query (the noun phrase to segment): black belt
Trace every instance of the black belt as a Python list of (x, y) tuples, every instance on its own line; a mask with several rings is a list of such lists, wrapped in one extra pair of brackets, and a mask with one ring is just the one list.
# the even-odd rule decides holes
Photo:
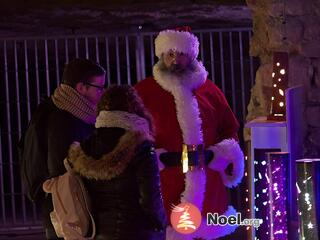
[[(171, 167), (182, 166), (181, 159), (182, 152), (166, 152), (161, 154), (160, 155), (160, 160), (165, 166), (166, 167)], [(199, 152), (197, 151), (189, 151), (188, 154), (188, 165), (191, 166), (198, 166), (199, 164)], [(208, 165), (211, 160), (213, 159), (214, 155), (212, 151), (210, 150), (205, 150), (204, 153), (205, 165)]]

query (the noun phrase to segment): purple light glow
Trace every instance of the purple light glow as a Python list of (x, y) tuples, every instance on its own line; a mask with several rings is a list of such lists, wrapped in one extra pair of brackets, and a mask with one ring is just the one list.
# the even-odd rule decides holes
[(286, 192), (287, 186), (286, 180), (287, 172), (286, 174), (287, 169), (288, 153), (267, 153), (268, 163), (268, 167), (266, 170), (266, 174), (269, 179), (269, 190), (268, 188), (269, 201), (270, 201), (268, 206), (269, 212), (269, 219), (268, 224), (270, 231), (270, 239), (279, 240), (288, 240), (287, 217), (287, 210), (286, 212), (287, 202)]

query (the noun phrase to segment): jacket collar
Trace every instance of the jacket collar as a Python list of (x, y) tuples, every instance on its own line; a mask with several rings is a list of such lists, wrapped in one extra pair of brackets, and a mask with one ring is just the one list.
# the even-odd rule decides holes
[(131, 159), (135, 157), (139, 146), (145, 141), (151, 141), (153, 140), (149, 133), (146, 119), (141, 118), (134, 114), (128, 114), (124, 112), (113, 112), (103, 111), (103, 114), (99, 114), (96, 125), (97, 128), (104, 127), (119, 127), (127, 130), (124, 135), (121, 136), (116, 146), (112, 151), (102, 155), (100, 159), (95, 159), (84, 152), (79, 142), (74, 142), (69, 149), (68, 160), (73, 166), (74, 171), (89, 179), (104, 180), (109, 180), (119, 175), (125, 170)]
[(96, 128), (107, 127), (115, 127), (122, 128), (128, 131), (135, 131), (140, 132), (148, 136), (150, 135), (150, 129), (149, 124), (147, 120), (135, 114), (123, 111), (100, 111), (99, 115), (97, 117), (95, 125)]

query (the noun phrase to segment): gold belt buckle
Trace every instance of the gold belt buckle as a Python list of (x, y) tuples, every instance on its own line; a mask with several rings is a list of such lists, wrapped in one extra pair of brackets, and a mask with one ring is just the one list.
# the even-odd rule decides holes
[(187, 173), (189, 169), (189, 165), (188, 152), (191, 151), (198, 151), (199, 161), (199, 166), (192, 166), (191, 165), (190, 170), (192, 170), (197, 167), (200, 167), (202, 170), (204, 166), (204, 145), (202, 144), (197, 145), (197, 144), (188, 145), (183, 143), (182, 146), (182, 152), (181, 159), (183, 171), (183, 173)]

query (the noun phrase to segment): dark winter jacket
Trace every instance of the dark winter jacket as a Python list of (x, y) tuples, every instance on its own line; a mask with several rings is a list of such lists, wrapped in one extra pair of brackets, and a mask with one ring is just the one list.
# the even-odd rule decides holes
[(92, 210), (97, 226), (97, 232), (96, 239), (103, 240), (165, 240), (166, 218), (160, 188), (158, 167), (153, 148), (152, 143), (143, 133), (130, 131), (117, 127), (103, 127), (96, 129), (91, 137), (79, 144), (76, 143), (71, 146), (69, 153), (69, 160), (73, 166), (75, 171), (79, 173), (83, 178), (91, 199), (93, 210)]
[[(34, 187), (42, 191), (42, 184), (44, 180), (66, 173), (63, 163), (64, 158), (67, 157), (69, 146), (75, 141), (79, 141), (83, 140), (91, 134), (94, 126), (88, 124), (77, 118), (68, 112), (55, 107), (50, 97), (44, 102), (42, 102), (34, 114), (30, 123), (24, 139), (24, 153), (31, 152), (33, 157), (24, 162), (27, 162), (21, 171), (25, 171), (25, 175), (28, 175), (31, 181), (35, 182)], [(44, 217), (44, 227), (52, 227), (49, 215), (53, 208), (50, 194), (43, 200), (41, 200), (43, 217)], [(42, 151), (42, 155), (38, 153)]]

